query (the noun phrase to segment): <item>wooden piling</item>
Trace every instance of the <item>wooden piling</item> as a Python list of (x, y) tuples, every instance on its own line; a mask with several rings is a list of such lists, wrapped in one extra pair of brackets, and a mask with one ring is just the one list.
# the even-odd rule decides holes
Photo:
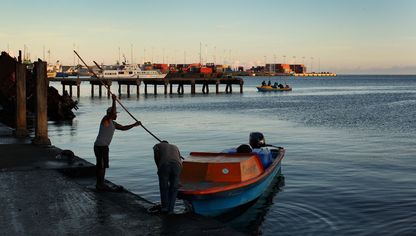
[(97, 85), (99, 86), (99, 97), (102, 97), (102, 85), (101, 84)]
[(37, 62), (35, 62), (36, 80), (35, 78), (36, 88), (35, 87), (36, 95), (36, 111), (35, 138), (33, 139), (33, 143), (39, 145), (52, 145), (48, 137), (48, 129), (47, 110), (47, 106), (48, 86), (49, 82), (47, 78), (46, 69), (46, 63), (40, 60)]
[(184, 93), (184, 84), (182, 83), (180, 83), (178, 84), (177, 93), (181, 95), (182, 94)]
[(195, 94), (196, 92), (196, 90), (195, 79), (192, 79), (191, 82), (191, 94)]
[(228, 93), (232, 93), (232, 84), (231, 83), (227, 83), (226, 86), (225, 92)]
[(107, 81), (105, 82), (106, 84), (108, 89), (107, 90), (107, 98), (110, 98), (111, 94), (110, 90), (111, 92), (111, 89), (112, 81)]
[(244, 80), (240, 80), (240, 93), (243, 93), (243, 90)]
[(16, 137), (26, 137), (28, 134), (27, 125), (26, 102), (26, 71), (25, 67), (22, 63), (18, 62), (16, 65), (16, 129), (15, 133)]
[(90, 81), (91, 87), (91, 97), (94, 97), (94, 86), (92, 82), (93, 81)]
[(138, 98), (140, 94), (140, 89), (141, 81), (142, 80), (136, 79), (136, 94)]
[(80, 86), (81, 82), (79, 78), (78, 78), (76, 83), (77, 89), (77, 98), (81, 97), (80, 96)]

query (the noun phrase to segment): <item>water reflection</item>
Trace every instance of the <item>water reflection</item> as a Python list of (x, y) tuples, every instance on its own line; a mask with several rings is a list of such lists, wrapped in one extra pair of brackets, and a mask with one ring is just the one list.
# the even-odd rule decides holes
[(273, 205), (275, 204), (274, 201), (276, 194), (281, 191), (285, 184), (285, 180), (284, 175), (281, 174), (274, 179), (264, 193), (255, 201), (250, 204), (244, 206), (235, 211), (232, 212), (232, 214), (224, 215), (218, 218), (217, 219), (229, 225), (237, 230), (241, 231), (248, 234), (257, 235), (261, 234), (261, 226), (267, 214)]
[[(269, 198), (263, 197), (242, 211), (240, 215), (226, 221), (231, 226), (251, 234), (280, 235), (374, 235), (380, 232), (391, 235), (410, 235), (416, 231), (416, 207), (415, 170), (415, 153), (416, 79), (412, 76), (404, 77), (374, 76), (340, 76), (335, 79), (323, 78), (298, 78), (289, 82), (295, 89), (291, 94), (259, 94), (254, 87), (265, 78), (245, 78), (244, 93), (199, 95), (190, 94), (166, 96), (160, 94), (123, 99), (123, 104), (155, 134), (177, 144), (185, 155), (192, 151), (217, 151), (236, 145), (252, 131), (263, 131), (269, 142), (291, 149), (290, 156), (281, 163), (285, 170), (287, 187), (277, 195), (281, 188), (271, 188)], [(155, 140), (139, 128), (133, 131), (115, 134), (110, 155), (112, 160), (108, 175), (111, 180), (152, 201), (159, 201), (159, 196), (152, 150)], [(111, 99), (89, 97), (89, 87), (85, 86), (80, 101), (80, 108), (76, 113), (77, 124), (56, 126), (51, 125), (49, 134), (53, 144), (61, 148), (73, 150), (77, 155), (95, 163), (92, 145), (98, 131), (98, 124), (106, 108), (111, 105)], [(121, 124), (131, 123), (131, 118), (120, 108), (121, 113), (118, 120)]]

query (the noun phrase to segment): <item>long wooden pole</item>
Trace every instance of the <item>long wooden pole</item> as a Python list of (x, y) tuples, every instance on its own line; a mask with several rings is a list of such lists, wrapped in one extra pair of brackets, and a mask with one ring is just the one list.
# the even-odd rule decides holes
[[(112, 96), (113, 94), (110, 89), (104, 81), (89, 67), (76, 51), (74, 49), (74, 52), (77, 56), (92, 74), (100, 81), (109, 92)], [(139, 122), (128, 110), (120, 101), (116, 96), (116, 100), (119, 105), (137, 122)], [(142, 124), (141, 123), (141, 127), (157, 140), (160, 142), (163, 141), (160, 139), (151, 132)], [(99, 67), (97, 68), (102, 69), (95, 61), (93, 62)]]

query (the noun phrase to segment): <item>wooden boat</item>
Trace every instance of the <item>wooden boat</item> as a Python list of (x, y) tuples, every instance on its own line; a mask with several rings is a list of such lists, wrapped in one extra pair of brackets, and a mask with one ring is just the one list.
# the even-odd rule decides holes
[(194, 152), (190, 153), (190, 156), (183, 161), (183, 169), (180, 178), (181, 185), (178, 192), (178, 198), (183, 199), (188, 210), (203, 215), (213, 217), (220, 216), (252, 202), (259, 198), (267, 188), (275, 177), (281, 172), (281, 162), (286, 150), (280, 147), (268, 146), (254, 149), (249, 153), (237, 153), (234, 151), (218, 153)]
[(292, 87), (286, 86), (288, 87), (284, 87), (282, 88), (276, 87), (265, 85), (261, 86), (257, 86), (256, 88), (257, 88), (259, 92), (264, 92), (281, 91), (292, 91)]

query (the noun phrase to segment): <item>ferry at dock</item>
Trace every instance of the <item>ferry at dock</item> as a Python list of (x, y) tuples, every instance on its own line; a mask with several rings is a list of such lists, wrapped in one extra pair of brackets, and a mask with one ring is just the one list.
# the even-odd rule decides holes
[(157, 78), (161, 79), (165, 78), (167, 74), (162, 73), (158, 70), (142, 70), (138, 65), (134, 64), (124, 64), (114, 69), (104, 69), (100, 74), (101, 77), (105, 79), (108, 78), (118, 78), (135, 79), (139, 78), (140, 79), (157, 79)]

